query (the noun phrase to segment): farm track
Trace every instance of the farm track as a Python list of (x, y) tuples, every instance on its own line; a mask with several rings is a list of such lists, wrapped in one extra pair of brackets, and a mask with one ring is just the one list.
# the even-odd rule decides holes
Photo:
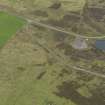
[(47, 28), (53, 30), (57, 31), (70, 35), (77, 37), (80, 37), (86, 39), (100, 39), (105, 38), (105, 36), (97, 36), (93, 37), (85, 36), (78, 34), (75, 33), (71, 31), (70, 32), (66, 31), (65, 30), (58, 27), (55, 27), (42, 23), (35, 20), (28, 19), (26, 18), (27, 21), (33, 24), (35, 24), (39, 26)]
[(23, 17), (23, 15), (16, 12), (17, 13), (15, 13), (14, 9), (12, 14), (9, 10), (11, 10), (11, 8), (7, 7), (6, 9), (6, 6), (0, 5), (0, 10), (3, 11), (7, 12), (12, 15), (14, 15), (20, 17), (20, 18), (25, 20), (30, 24), (34, 24), (45, 28), (53, 30), (64, 33), (68, 35), (71, 35), (75, 37), (80, 37), (86, 39), (100, 39), (105, 38), (105, 35), (101, 36), (90, 36), (92, 37), (88, 36), (87, 36), (75, 33), (71, 31), (70, 32), (63, 29), (59, 27), (55, 27), (41, 22), (31, 18), (28, 16), (28, 17), (24, 15)]
[[(79, 71), (90, 74), (96, 76), (100, 77), (105, 78), (105, 75), (100, 73), (94, 72), (92, 72), (92, 71), (77, 67), (78, 66), (73, 66), (69, 61), (67, 57), (63, 54), (63, 56), (60, 52), (60, 54), (55, 51), (55, 50), (48, 47), (47, 44), (44, 45), (40, 43), (40, 41), (36, 38), (35, 37), (36, 44), (37, 44), (52, 55), (54, 57), (58, 60), (56, 61), (59, 61), (59, 65), (66, 67), (69, 69), (74, 69), (75, 71)], [(30, 17), (25, 16), (21, 16), (21, 15), (16, 13), (12, 13), (4, 8), (5, 6), (3, 8), (3, 5), (1, 10), (4, 11), (9, 12), (9, 13), (19, 17), (26, 20), (29, 24), (34, 24), (45, 28), (57, 31), (70, 35), (77, 37), (80, 37), (88, 39), (100, 39), (105, 38), (105, 36), (97, 36), (93, 37), (85, 36), (78, 34), (75, 33), (70, 31), (70, 32), (64, 30), (60, 28), (51, 26), (37, 21), (37, 20), (29, 18)]]
[(41, 44), (39, 39), (36, 37), (35, 38), (36, 44), (37, 44), (45, 50), (53, 56), (51, 57), (54, 57), (59, 63), (58, 64), (70, 70), (71, 69), (75, 70), (76, 71), (80, 71), (85, 73), (90, 74), (94, 76), (99, 76), (97, 77), (105, 78), (105, 75), (100, 73), (94, 72), (90, 70), (85, 69), (75, 66), (71, 65), (73, 64), (69, 62), (71, 61), (67, 58), (69, 57), (67, 57), (63, 54), (59, 52), (60, 53), (56, 53), (58, 52), (53, 49), (49, 48), (47, 44)]

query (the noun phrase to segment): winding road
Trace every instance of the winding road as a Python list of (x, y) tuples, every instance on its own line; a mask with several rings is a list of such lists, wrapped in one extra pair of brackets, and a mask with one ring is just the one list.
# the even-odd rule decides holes
[[(9, 13), (17, 16), (24, 19), (29, 23), (27, 24), (34, 24), (45, 28), (57, 31), (70, 35), (77, 37), (79, 37), (87, 39), (100, 39), (105, 38), (105, 34), (104, 36), (96, 36), (88, 37), (90, 36), (85, 36), (78, 34), (75, 33), (70, 31), (70, 32), (64, 30), (60, 28), (51, 26), (46, 24), (42, 23), (41, 22), (34, 19), (26, 18), (28, 17), (21, 16), (15, 13), (11, 13), (10, 11), (6, 10), (6, 8), (2, 7), (2, 9), (0, 10), (4, 11), (9, 12)], [(94, 72), (90, 70), (85, 69), (77, 67), (78, 66), (72, 66), (74, 65), (64, 63), (66, 67), (73, 68), (73, 70), (79, 71), (83, 71), (82, 72), (90, 74), (96, 76), (100, 77), (105, 78), (105, 75), (100, 73)], [(47, 47), (48, 46), (44, 46), (42, 45), (38, 42), (39, 45), (43, 48), (49, 50)], [(56, 52), (50, 51), (52, 55), (56, 55), (56, 57), (58, 56), (54, 53)], [(58, 58), (60, 61), (64, 59), (61, 57), (60, 59)]]
[[(77, 34), (70, 31), (71, 32), (68, 32), (64, 30), (57, 27), (54, 27), (43, 23), (36, 21), (38, 20), (34, 20), (27, 18), (23, 18), (27, 20), (26, 21), (30, 24), (34, 24), (45, 28), (57, 31), (62, 32), (66, 34), (72, 35), (76, 37), (79, 37), (89, 39), (100, 39), (105, 38), (105, 36), (102, 36), (90, 37)], [(97, 73), (98, 72), (93, 72), (93, 71), (82, 68), (76, 67), (78, 66), (73, 66), (69, 64), (65, 65), (67, 64), (64, 65), (70, 68), (72, 68), (77, 71), (82, 71), (82, 72), (90, 74), (96, 76), (103, 78), (105, 78), (105, 74)], [(49, 50), (45, 45), (44, 48), (45, 49)], [(53, 51), (51, 52), (51, 51), (50, 52), (54, 54), (52, 55), (54, 55), (58, 56), (54, 53), (53, 53)], [(60, 61), (63, 60), (61, 57)], [(40, 46), (43, 47), (43, 45)]]

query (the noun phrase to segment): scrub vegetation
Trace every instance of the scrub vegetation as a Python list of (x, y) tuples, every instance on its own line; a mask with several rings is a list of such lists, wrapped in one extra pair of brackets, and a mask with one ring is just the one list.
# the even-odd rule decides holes
[[(0, 105), (105, 105), (105, 52), (96, 48), (94, 43), (97, 39), (91, 39), (86, 40), (87, 45), (88, 43), (88, 48), (84, 49), (74, 49), (71, 43), (75, 40), (75, 36), (66, 34), (62, 32), (51, 30), (41, 26), (39, 26), (34, 23), (25, 24), (24, 19), (20, 19), (19, 17), (14, 15), (10, 15), (10, 13), (17, 14), (23, 17), (29, 18), (33, 21), (35, 20), (42, 23), (46, 24), (71, 32), (85, 36), (94, 37), (101, 36), (105, 34), (105, 0), (43, 0), (0, 0), (0, 9), (2, 6), (2, 11), (5, 9), (7, 12), (0, 12), (0, 43), (6, 43), (0, 52)], [(15, 37), (7, 43), (6, 42), (13, 34)], [(23, 24), (27, 26), (23, 30), (22, 28)], [(20, 28), (22, 30), (16, 33), (17, 32)]]

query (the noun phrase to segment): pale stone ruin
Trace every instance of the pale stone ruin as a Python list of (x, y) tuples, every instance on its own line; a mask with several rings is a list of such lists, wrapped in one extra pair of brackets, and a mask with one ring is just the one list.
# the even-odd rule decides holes
[(71, 44), (74, 49), (83, 50), (83, 49), (87, 49), (88, 48), (87, 39), (85, 39), (81, 37), (76, 37), (75, 39)]

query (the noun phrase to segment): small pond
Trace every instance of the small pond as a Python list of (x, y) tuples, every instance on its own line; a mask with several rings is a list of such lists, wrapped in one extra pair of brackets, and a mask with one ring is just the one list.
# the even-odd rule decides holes
[(97, 49), (104, 50), (105, 50), (105, 40), (98, 40), (95, 42), (95, 46)]

